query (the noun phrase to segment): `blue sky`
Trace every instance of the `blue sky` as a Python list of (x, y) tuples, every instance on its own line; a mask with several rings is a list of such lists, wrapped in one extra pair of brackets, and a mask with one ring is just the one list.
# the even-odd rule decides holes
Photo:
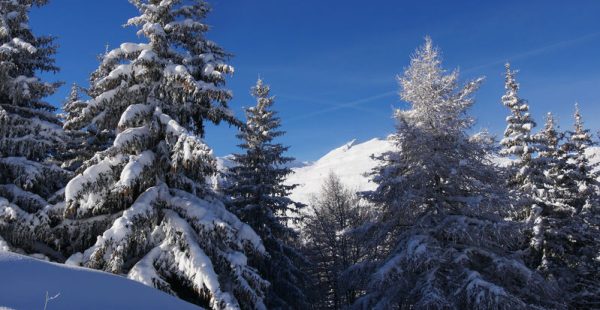
[[(562, 128), (570, 127), (574, 101), (579, 101), (587, 126), (596, 132), (600, 126), (600, 1), (465, 1), (327, 0), (212, 0), (213, 11), (207, 21), (213, 28), (207, 36), (235, 55), (231, 62), (237, 72), (229, 79), (228, 86), (235, 94), (230, 106), (239, 116), (243, 116), (242, 108), (255, 104), (248, 91), (259, 75), (271, 86), (287, 134), (280, 141), (291, 146), (290, 154), (301, 160), (315, 160), (331, 149), (353, 139), (363, 140), (385, 136), (393, 131), (392, 109), (404, 106), (397, 94), (398, 88), (395, 78), (408, 64), (410, 55), (423, 41), (428, 34), (442, 50), (446, 69), (460, 68), (464, 80), (485, 76), (486, 80), (478, 94), (472, 113), (478, 120), (474, 130), (487, 128), (494, 134), (501, 135), (507, 110), (500, 103), (503, 87), (503, 62), (510, 61), (520, 70), (521, 96), (529, 100), (534, 117), (541, 127), (546, 111), (556, 113)], [(49, 5), (34, 10), (31, 15), (31, 25), (35, 33), (57, 35), (60, 48), (56, 60), (62, 71), (47, 78), (87, 86), (88, 75), (98, 66), (97, 56), (105, 50), (105, 44), (115, 47), (124, 42), (140, 41), (133, 28), (122, 28), (128, 18), (136, 15), (136, 9), (125, 0), (84, 1), (80, 0), (51, 0)], [(218, 156), (237, 151), (234, 129), (223, 125), (209, 127), (206, 140)], [(50, 101), (59, 104), (69, 90), (65, 85)]]

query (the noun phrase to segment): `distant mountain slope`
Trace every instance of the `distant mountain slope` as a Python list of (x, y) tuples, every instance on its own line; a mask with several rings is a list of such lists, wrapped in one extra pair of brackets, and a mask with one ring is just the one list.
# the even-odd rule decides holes
[(11, 309), (44, 309), (46, 290), (51, 296), (61, 293), (58, 297), (48, 303), (47, 310), (60, 309), (76, 309), (97, 310), (114, 309), (201, 309), (198, 307), (178, 299), (163, 292), (126, 278), (94, 270), (51, 263), (13, 253), (0, 250), (0, 310), (4, 307)]
[[(311, 195), (318, 193), (324, 181), (330, 172), (333, 172), (339, 176), (344, 184), (357, 191), (370, 190), (375, 188), (375, 184), (369, 181), (369, 177), (364, 174), (369, 172), (377, 165), (377, 161), (371, 158), (373, 154), (378, 155), (382, 153), (393, 149), (393, 145), (386, 140), (376, 138), (359, 144), (354, 140), (340, 147), (333, 150), (315, 162), (293, 169), (295, 173), (288, 178), (287, 184), (300, 184), (290, 196), (293, 200), (309, 204)], [(600, 147), (593, 147), (588, 153), (592, 162), (600, 162)], [(503, 158), (495, 158), (493, 161), (502, 166), (506, 165), (510, 160)]]
[(358, 191), (374, 189), (375, 184), (369, 181), (369, 178), (365, 174), (371, 171), (376, 166), (377, 161), (371, 158), (372, 155), (378, 155), (392, 149), (391, 143), (386, 140), (376, 138), (359, 144), (354, 140), (340, 147), (333, 150), (315, 162), (306, 166), (292, 169), (296, 172), (288, 178), (287, 183), (292, 184), (300, 184), (289, 197), (293, 200), (309, 204), (310, 196), (319, 192), (324, 181), (331, 172), (339, 176), (346, 186)]

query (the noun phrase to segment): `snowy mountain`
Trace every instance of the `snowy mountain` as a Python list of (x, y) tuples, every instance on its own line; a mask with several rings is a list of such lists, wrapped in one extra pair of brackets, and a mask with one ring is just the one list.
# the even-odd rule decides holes
[(128, 279), (123, 277), (89, 269), (47, 262), (13, 253), (0, 250), (0, 309), (44, 309), (46, 291), (51, 296), (55, 296), (60, 293), (58, 297), (48, 302), (47, 309), (191, 309), (201, 309), (196, 306), (176, 298), (156, 289)]
[(310, 203), (310, 196), (319, 192), (324, 181), (330, 173), (334, 173), (340, 177), (344, 184), (354, 190), (360, 191), (373, 189), (375, 184), (369, 181), (369, 178), (365, 174), (369, 172), (376, 166), (377, 162), (372, 157), (372, 155), (378, 155), (392, 149), (391, 143), (386, 140), (376, 138), (362, 143), (357, 143), (353, 140), (331, 151), (313, 163), (292, 169), (296, 172), (288, 178), (287, 183), (292, 184), (300, 184), (290, 195), (291, 199), (304, 203)]
[[(290, 195), (291, 199), (304, 203), (309, 203), (311, 195), (318, 193), (322, 185), (328, 174), (332, 172), (338, 175), (345, 185), (357, 191), (370, 190), (375, 188), (375, 184), (369, 181), (369, 177), (365, 174), (369, 172), (378, 163), (371, 157), (393, 149), (393, 145), (385, 139), (376, 138), (362, 143), (357, 143), (353, 140), (331, 151), (316, 161), (293, 169), (295, 173), (290, 176), (287, 181), (288, 184), (300, 184)], [(588, 153), (592, 162), (600, 162), (600, 147), (593, 147)], [(504, 166), (508, 164), (508, 159), (499, 157), (493, 160), (499, 165)]]

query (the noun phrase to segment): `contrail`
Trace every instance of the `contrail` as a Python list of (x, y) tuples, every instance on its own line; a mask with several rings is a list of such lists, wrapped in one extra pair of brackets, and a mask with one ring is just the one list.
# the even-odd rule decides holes
[[(463, 73), (475, 71), (491, 66), (504, 64), (508, 60), (513, 60), (522, 59), (541, 54), (548, 51), (569, 46), (575, 44), (600, 36), (600, 32), (595, 32), (573, 39), (558, 42), (534, 49), (517, 54), (502, 60), (498, 60), (473, 67), (467, 69), (461, 72)], [(325, 100), (315, 99), (310, 99), (295, 97), (287, 97), (296, 100), (303, 100), (332, 106), (328, 108), (290, 118), (286, 121), (295, 121), (335, 111), (347, 108), (353, 108), (371, 112), (373, 112), (367, 109), (361, 109), (357, 106), (361, 104), (371, 102), (380, 99), (389, 97), (397, 94), (397, 91), (390, 91), (342, 104), (331, 103)]]
[(397, 94), (397, 91), (390, 91), (387, 92), (361, 99), (341, 104), (330, 104), (333, 105), (329, 108), (324, 109), (310, 113), (305, 114), (294, 117), (288, 118), (287, 122), (295, 121), (327, 113), (347, 108), (355, 108), (359, 105), (365, 103), (375, 101), (375, 100), (385, 98)]
[[(306, 102), (325, 106), (332, 107), (337, 107), (343, 104), (340, 103), (334, 102), (330, 100), (321, 99), (315, 98), (311, 98), (302, 96), (290, 95), (277, 95), (277, 98), (280, 98), (302, 102)], [(374, 112), (370, 109), (365, 108), (358, 106), (352, 106), (354, 107), (349, 107), (357, 110), (367, 112)]]

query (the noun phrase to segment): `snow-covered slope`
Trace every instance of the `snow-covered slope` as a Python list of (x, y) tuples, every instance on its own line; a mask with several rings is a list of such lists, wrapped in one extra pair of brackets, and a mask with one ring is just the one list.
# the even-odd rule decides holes
[[(287, 184), (300, 184), (290, 195), (291, 199), (304, 203), (309, 203), (311, 195), (316, 194), (320, 191), (322, 184), (331, 171), (339, 176), (343, 183), (350, 188), (358, 191), (374, 189), (375, 184), (369, 181), (369, 177), (365, 175), (378, 163), (370, 157), (374, 154), (377, 155), (393, 149), (393, 145), (386, 140), (376, 138), (359, 144), (354, 140), (340, 147), (333, 150), (315, 162), (304, 166), (293, 169), (295, 173), (288, 178)], [(590, 156), (591, 162), (600, 162), (600, 147), (593, 147), (588, 152), (588, 156)], [(510, 160), (503, 158), (495, 158), (494, 162), (501, 166), (506, 166)]]
[(47, 310), (60, 309), (185, 309), (200, 309), (200, 308), (155, 289), (134, 281), (118, 276), (88, 269), (46, 262), (17, 254), (0, 250), (0, 309), (4, 307), (15, 309), (44, 309), (46, 291), (52, 296), (61, 293), (57, 298), (48, 302)]
[(365, 174), (371, 171), (376, 166), (377, 161), (371, 158), (372, 155), (378, 155), (392, 149), (391, 143), (386, 140), (376, 138), (359, 144), (354, 140), (340, 147), (333, 150), (315, 162), (302, 167), (294, 168), (294, 173), (288, 178), (287, 183), (292, 184), (300, 184), (290, 195), (291, 199), (304, 203), (309, 203), (311, 195), (316, 194), (319, 192), (324, 181), (331, 172), (335, 173), (342, 180), (345, 185), (354, 190), (360, 191), (373, 189), (375, 184), (369, 181), (369, 178)]

